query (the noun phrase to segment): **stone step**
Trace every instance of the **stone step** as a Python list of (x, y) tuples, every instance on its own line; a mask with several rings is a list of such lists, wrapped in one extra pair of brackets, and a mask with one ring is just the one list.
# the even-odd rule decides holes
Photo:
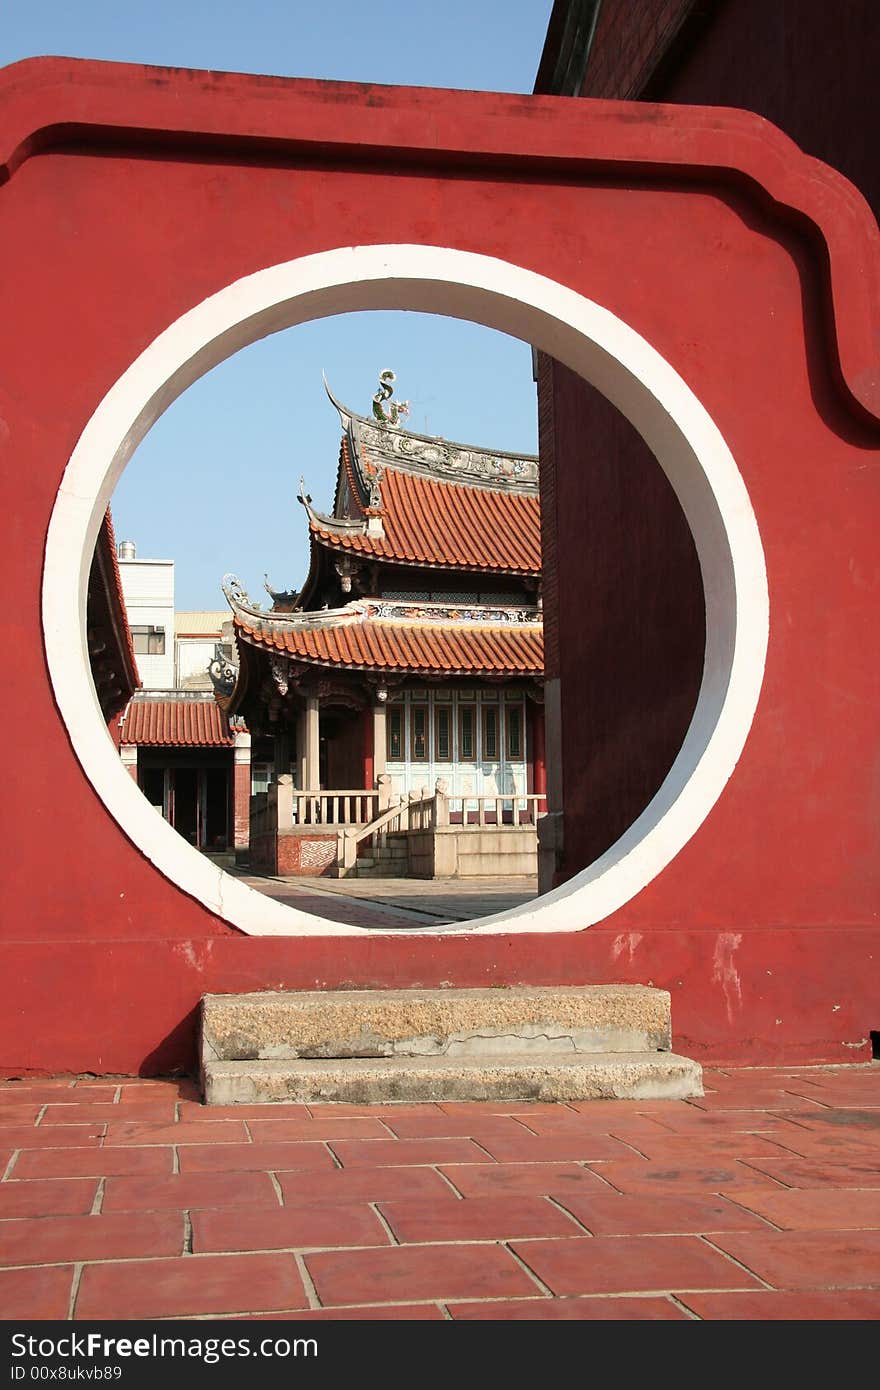
[(595, 1099), (680, 1099), (702, 1095), (701, 1067), (697, 1063), (669, 1052), (636, 1051), (544, 1057), (530, 1053), (489, 1059), (399, 1056), (383, 1060), (360, 1058), (316, 1060), (212, 1061), (205, 1065), (203, 1081), (206, 1103), (221, 1105), (284, 1102), (345, 1102), (355, 1104), (472, 1100), (561, 1101)]
[(636, 985), (592, 985), (575, 987), (346, 991), (300, 991), (204, 996), (202, 1003), (202, 1062), (358, 1058), (405, 1056), (482, 1059), (531, 1053), (545, 1058), (590, 1053), (669, 1051), (671, 1044), (671, 1011), (668, 991)]

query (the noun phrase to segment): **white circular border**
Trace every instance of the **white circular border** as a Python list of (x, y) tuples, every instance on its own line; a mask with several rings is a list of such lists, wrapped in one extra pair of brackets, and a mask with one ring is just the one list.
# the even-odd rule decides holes
[(578, 931), (603, 919), (625, 904), (665, 868), (704, 821), (734, 770), (752, 723), (761, 687), (767, 648), (769, 611), (766, 571), (757, 522), (742, 478), (718, 428), (683, 379), (641, 336), (605, 308), (547, 278), (498, 259), (452, 249), (415, 245), (343, 247), (273, 266), (225, 287), (182, 316), (154, 340), (107, 393), (83, 431), (62, 478), (47, 535), (43, 583), (43, 627), (49, 670), (57, 704), (82, 768), (105, 806), (135, 845), (168, 879), (246, 935), (376, 936), (376, 930), (334, 923), (275, 902), (218, 869), (183, 840), (147, 802), (120, 761), (100, 714), (89, 665), (86, 635), (86, 596), (91, 557), (111, 493), (133, 451), (164, 409), (206, 371), (259, 337), (308, 320), (362, 309), (412, 309), (469, 319), (532, 343), (592, 383), (632, 422), (660, 462), (679, 498), (694, 537), (705, 590), (707, 637), (702, 684), (694, 714), (681, 749), (657, 794), (632, 826), (599, 860), (558, 888), (519, 909), (451, 927), (421, 928), (393, 935)]

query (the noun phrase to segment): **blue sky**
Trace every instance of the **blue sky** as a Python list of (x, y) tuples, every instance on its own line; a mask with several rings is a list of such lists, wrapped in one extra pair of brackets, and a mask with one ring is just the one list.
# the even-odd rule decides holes
[[(322, 368), (338, 398), (366, 415), (380, 369), (396, 369), (398, 394), (411, 402), (410, 428), (455, 440), (525, 452), (537, 452), (535, 399), (529, 347), (476, 325), (412, 313), (353, 314), (304, 325), (256, 343), (207, 375), (169, 409), (134, 455), (112, 501), (118, 539), (134, 538), (139, 554), (176, 559), (177, 608), (223, 607), (219, 580), (225, 570), (235, 570), (257, 598), (266, 571), (276, 588), (300, 587), (308, 566), (305, 517), (295, 498), (301, 473), (318, 508), (330, 509), (339, 438), (338, 420), (322, 389)], [(530, 93), (553, 0), (411, 0), (405, 5), (347, 0), (326, 4), (294, 0), (0, 0), (0, 65), (42, 54), (316, 78)]]

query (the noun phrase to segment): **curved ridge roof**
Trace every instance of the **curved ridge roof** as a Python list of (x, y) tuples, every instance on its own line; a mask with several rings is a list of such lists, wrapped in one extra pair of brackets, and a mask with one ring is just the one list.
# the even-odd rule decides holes
[(264, 623), (257, 616), (239, 613), (235, 617), (236, 635), (257, 648), (284, 655), (302, 663), (362, 670), (446, 675), (539, 676), (543, 675), (543, 632), (540, 622), (502, 624), (395, 620), (373, 616), (366, 612), (354, 612), (349, 621), (340, 622), (337, 614), (326, 627), (316, 620), (307, 625), (282, 622), (277, 616)]
[(354, 553), (394, 562), (514, 574), (537, 575), (541, 570), (541, 536), (540, 501), (537, 492), (502, 492), (419, 475), (388, 466), (381, 475), (382, 533), (334, 525), (334, 520), (313, 513), (310, 517), (310, 532), (320, 543)]

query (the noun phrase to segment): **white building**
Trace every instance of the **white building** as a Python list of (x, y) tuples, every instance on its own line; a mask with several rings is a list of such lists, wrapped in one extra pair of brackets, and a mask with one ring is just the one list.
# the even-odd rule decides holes
[(174, 560), (138, 559), (134, 542), (124, 540), (119, 547), (119, 567), (124, 599), (143, 690), (172, 690), (175, 682), (174, 617)]
[(232, 659), (232, 623), (229, 611), (188, 610), (175, 613), (175, 688), (182, 690), (213, 690), (208, 668), (220, 647), (226, 659)]
[(174, 613), (175, 577), (174, 560), (138, 559), (134, 542), (126, 541), (119, 546), (119, 565), (124, 600), (143, 686), (128, 705), (120, 721), (120, 756), (146, 797), (189, 843), (208, 853), (228, 857), (247, 850), (250, 794), (250, 736), (240, 724), (233, 729), (216, 701), (208, 667), (216, 655), (231, 656), (231, 618), (228, 612), (193, 611)]

